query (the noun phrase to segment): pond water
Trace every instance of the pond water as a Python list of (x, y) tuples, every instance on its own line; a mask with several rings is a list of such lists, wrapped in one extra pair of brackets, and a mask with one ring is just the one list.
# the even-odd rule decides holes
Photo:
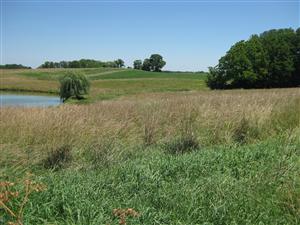
[(25, 95), (5, 94), (0, 94), (0, 107), (11, 106), (31, 107), (43, 107), (56, 106), (60, 104), (61, 104), (60, 98), (55, 96), (50, 96), (30, 95)]

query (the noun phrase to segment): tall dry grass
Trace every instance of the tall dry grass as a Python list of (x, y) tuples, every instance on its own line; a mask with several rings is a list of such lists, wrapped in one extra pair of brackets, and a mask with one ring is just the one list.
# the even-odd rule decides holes
[(261, 140), (288, 130), (300, 127), (300, 89), (274, 89), (272, 90), (256, 90), (218, 91), (187, 93), (143, 94), (114, 101), (105, 101), (87, 105), (64, 105), (52, 108), (17, 108), (11, 107), (1, 108), (0, 126), (1, 146), (1, 152), (0, 163), (9, 160), (28, 162), (32, 163), (39, 162), (46, 157), (49, 152), (62, 146), (71, 146), (73, 154), (80, 158), (88, 153), (93, 155), (93, 159), (109, 157), (110, 152), (118, 153), (134, 146), (146, 146), (165, 143), (177, 137), (181, 137), (190, 134), (199, 142), (200, 146), (223, 144), (249, 143)]

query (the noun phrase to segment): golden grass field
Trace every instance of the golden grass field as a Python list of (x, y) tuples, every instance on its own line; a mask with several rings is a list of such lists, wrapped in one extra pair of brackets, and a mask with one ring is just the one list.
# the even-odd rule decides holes
[[(298, 112), (300, 112), (300, 88), (293, 89), (249, 90), (219, 91), (205, 91), (181, 93), (157, 93), (147, 94), (143, 93), (128, 97), (122, 97), (118, 100), (102, 101), (86, 105), (63, 105), (51, 108), (21, 108), (9, 107), (1, 109), (1, 121), (0, 125), (1, 149), (6, 152), (6, 156), (11, 157), (11, 154), (15, 154), (21, 159), (27, 159), (31, 162), (40, 160), (51, 150), (64, 145), (72, 145), (79, 156), (88, 149), (97, 148), (104, 143), (112, 142), (121, 145), (131, 146), (159, 144), (182, 135), (193, 135), (203, 146), (233, 144), (240, 131), (245, 133), (245, 142), (252, 143), (280, 134), (280, 129), (291, 128), (300, 128), (300, 118)], [(286, 125), (279, 128), (281, 118)], [(31, 158), (27, 158), (30, 151)]]

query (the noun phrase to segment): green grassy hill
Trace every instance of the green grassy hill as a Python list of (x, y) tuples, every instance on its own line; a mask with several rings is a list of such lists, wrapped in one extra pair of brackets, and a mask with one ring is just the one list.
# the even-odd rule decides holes
[(134, 94), (154, 92), (187, 91), (193, 91), (207, 89), (204, 80), (207, 74), (203, 73), (181, 72), (151, 72), (129, 69), (103, 68), (86, 68), (84, 69), (46, 69), (24, 70), (2, 70), (0, 78), (1, 80), (1, 85), (0, 90), (5, 91), (18, 91), (39, 92), (55, 94), (58, 94), (59, 87), (58, 78), (64, 74), (71, 70), (79, 71), (86, 75), (91, 81), (91, 92), (87, 101), (90, 102), (97, 100), (109, 99)]
[(127, 70), (114, 71), (110, 73), (102, 73), (89, 75), (90, 78), (94, 80), (101, 79), (143, 79), (147, 78), (154, 79), (165, 79), (163, 78), (170, 79), (191, 79), (202, 80), (206, 78), (205, 73), (201, 73), (183, 72), (184, 73), (178, 72), (150, 72), (146, 71), (136, 70), (127, 69)]

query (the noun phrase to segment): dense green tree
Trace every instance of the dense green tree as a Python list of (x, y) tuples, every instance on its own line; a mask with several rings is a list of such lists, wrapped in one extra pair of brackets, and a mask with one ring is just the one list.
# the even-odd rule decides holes
[(295, 69), (293, 50), (295, 47), (293, 43), (293, 40), (295, 36), (293, 29), (282, 29), (278, 30), (271, 30), (267, 32), (262, 33), (260, 37), (261, 37), (262, 43), (268, 54), (269, 61), (268, 70), (268, 86), (273, 87), (283, 87), (290, 86), (289, 84), (291, 80), (293, 72)]
[(60, 83), (60, 97), (63, 102), (70, 98), (70, 97), (74, 97), (77, 99), (82, 99), (84, 94), (88, 94), (90, 84), (87, 78), (82, 74), (77, 72), (73, 72), (71, 71), (66, 74), (59, 79)]
[(50, 68), (50, 63), (51, 62), (47, 61), (41, 66), (44, 68)]
[(115, 59), (115, 64), (116, 64), (118, 68), (120, 68), (124, 67), (124, 61), (121, 59), (117, 59), (116, 61)]
[(142, 70), (149, 71), (151, 71), (151, 64), (150, 59), (145, 59), (143, 62), (142, 66)]
[(69, 67), (69, 63), (66, 61), (62, 61), (58, 63), (60, 64), (60, 68), (68, 68)]
[(60, 63), (58, 62), (54, 62), (53, 66), (55, 66), (52, 68), (60, 68)]
[(105, 62), (103, 65), (103, 67), (115, 68), (118, 67), (115, 61), (108, 61), (110, 62)]
[(0, 69), (31, 69), (31, 67), (24, 66), (21, 64), (6, 64), (4, 65), (0, 65)]
[(253, 35), (249, 40), (238, 42), (232, 46), (225, 56), (221, 57), (217, 66), (209, 68), (210, 72), (207, 78), (207, 83), (210, 88), (214, 89), (237, 88), (263, 88), (280, 87), (299, 86), (300, 84), (299, 71), (300, 51), (300, 47), (299, 28), (296, 32), (292, 29), (280, 29), (278, 30), (272, 30), (265, 32), (260, 35)]
[(142, 65), (140, 65), (141, 61), (139, 60), (134, 61), (134, 68), (138, 68), (137, 69), (141, 66), (141, 69), (147, 71), (151, 71), (160, 72), (163, 67), (165, 66), (166, 62), (164, 61), (162, 56), (158, 54), (152, 54), (151, 56), (143, 61)]
[(164, 61), (162, 56), (158, 54), (152, 54), (150, 57), (151, 71), (160, 72), (163, 67), (165, 66), (166, 62)]
[(142, 64), (143, 66), (142, 60), (135, 60), (133, 63), (133, 68), (136, 69), (142, 69)]
[(219, 69), (219, 65), (218, 65), (214, 67), (209, 67), (209, 74), (206, 81), (207, 85), (212, 89), (224, 89), (226, 88), (226, 84), (227, 80), (223, 70)]
[[(117, 61), (109, 62), (105, 62), (89, 59), (81, 59), (79, 60), (67, 61), (53, 62), (49, 62), (47, 61), (40, 66), (40, 68), (92, 68), (109, 67), (114, 68), (119, 67), (123, 67), (124, 65), (123, 59), (122, 61), (115, 60)], [(118, 61), (119, 64), (115, 63)]]
[(70, 62), (69, 63), (70, 68), (80, 68), (80, 62), (76, 60), (74, 60)]
[[(246, 46), (246, 56), (251, 64), (251, 68), (244, 72), (245, 76), (246, 81), (247, 80), (245, 87), (249, 88), (254, 87), (264, 87), (267, 81), (268, 71), (268, 66), (269, 60), (267, 52), (264, 48), (259, 36), (255, 35), (253, 35), (246, 43), (245, 48)], [(249, 76), (250, 73), (253, 76)]]

